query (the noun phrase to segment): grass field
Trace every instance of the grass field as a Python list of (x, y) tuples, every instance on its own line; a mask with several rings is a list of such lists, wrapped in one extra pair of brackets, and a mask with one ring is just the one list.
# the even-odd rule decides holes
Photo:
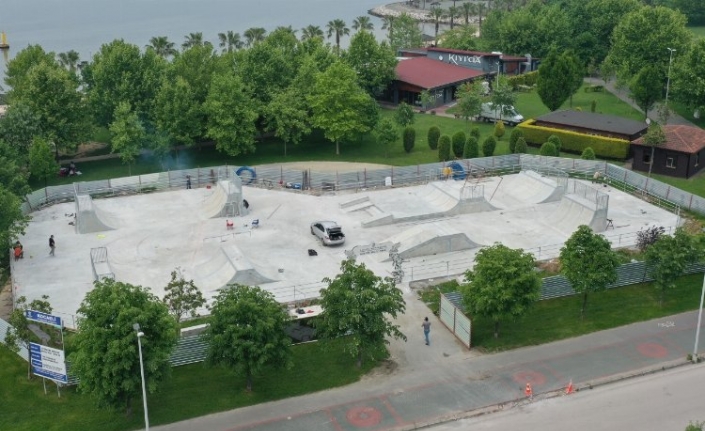
[[(322, 344), (310, 343), (293, 347), (294, 367), (288, 370), (267, 370), (253, 380), (253, 393), (246, 393), (244, 378), (222, 368), (206, 368), (202, 363), (174, 368), (171, 379), (162, 385), (158, 393), (148, 395), (150, 424), (155, 425), (178, 421), (211, 413), (319, 391), (356, 382), (379, 362), (366, 360), (359, 371), (355, 366), (355, 359), (338, 348), (324, 349)], [(58, 431), (62, 430), (83, 431), (120, 431), (137, 429), (143, 426), (143, 414), (141, 396), (133, 400), (133, 414), (128, 419), (122, 411), (113, 411), (97, 408), (90, 397), (76, 392), (76, 388), (63, 388), (58, 398), (55, 384), (47, 382), (48, 395), (44, 395), (41, 378), (27, 379), (27, 363), (7, 349), (0, 348), (0, 398), (3, 412), (0, 416), (0, 430), (27, 431)], [(386, 356), (386, 352), (376, 352), (379, 361)]]
[(701, 38), (705, 37), (705, 26), (691, 26), (693, 27), (688, 27), (688, 31), (689, 30), (694, 34), (696, 38)]

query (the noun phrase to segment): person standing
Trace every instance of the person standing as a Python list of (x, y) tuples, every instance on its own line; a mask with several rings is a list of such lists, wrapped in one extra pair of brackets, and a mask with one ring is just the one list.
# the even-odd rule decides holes
[(52, 234), (49, 239), (49, 243), (50, 251), (49, 255), (51, 256), (55, 256), (55, 242), (54, 237)]
[(428, 317), (425, 317), (424, 322), (423, 320), (422, 326), (425, 338), (425, 343), (426, 345), (430, 345), (429, 335), (430, 331), (431, 322), (429, 321)]
[(191, 189), (191, 177), (192, 176), (188, 175), (186, 177), (186, 183), (187, 189)]

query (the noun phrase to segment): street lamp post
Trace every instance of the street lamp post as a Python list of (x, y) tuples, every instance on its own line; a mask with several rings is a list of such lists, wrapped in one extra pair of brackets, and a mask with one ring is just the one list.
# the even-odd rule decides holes
[(145, 380), (144, 373), (144, 369), (141, 345), (141, 339), (144, 335), (144, 333), (140, 331), (140, 326), (137, 322), (133, 326), (137, 334), (138, 346), (139, 352), (140, 368), (142, 385), (143, 403), (144, 410), (145, 428), (146, 431), (149, 431), (149, 425), (148, 412)]
[(668, 102), (670, 86), (670, 76), (673, 57), (673, 53), (677, 50), (672, 48), (666, 48), (669, 52), (669, 63), (667, 75), (667, 85), (665, 99), (665, 106), (666, 112), (664, 120), (664, 124), (667, 124), (668, 118)]
[(694, 362), (698, 362), (698, 343), (700, 334), (700, 330), (702, 319), (703, 305), (705, 298), (705, 274), (701, 293), (700, 304), (696, 329), (695, 341), (693, 354), (692, 359)]

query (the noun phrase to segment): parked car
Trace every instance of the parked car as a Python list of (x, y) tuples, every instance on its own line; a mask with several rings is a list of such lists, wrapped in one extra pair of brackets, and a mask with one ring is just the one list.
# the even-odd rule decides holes
[(490, 102), (488, 103), (483, 103), (481, 113), (478, 117), (479, 121), (492, 122), (499, 120), (512, 127), (524, 121), (524, 117), (516, 111), (513, 106), (494, 105), (494, 104)]
[(324, 246), (337, 245), (343, 244), (345, 241), (345, 236), (342, 231), (342, 227), (333, 221), (317, 221), (311, 224), (311, 234), (318, 238)]

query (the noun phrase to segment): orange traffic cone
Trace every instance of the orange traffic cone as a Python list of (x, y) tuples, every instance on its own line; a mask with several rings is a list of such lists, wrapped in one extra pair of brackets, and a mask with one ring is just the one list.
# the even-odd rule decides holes
[(574, 388), (573, 386), (572, 379), (571, 379), (567, 387), (565, 392), (566, 394), (570, 394), (574, 392)]
[(526, 383), (525, 392), (525, 396), (529, 398), (532, 398), (533, 394), (532, 388), (530, 384), (531, 383)]

